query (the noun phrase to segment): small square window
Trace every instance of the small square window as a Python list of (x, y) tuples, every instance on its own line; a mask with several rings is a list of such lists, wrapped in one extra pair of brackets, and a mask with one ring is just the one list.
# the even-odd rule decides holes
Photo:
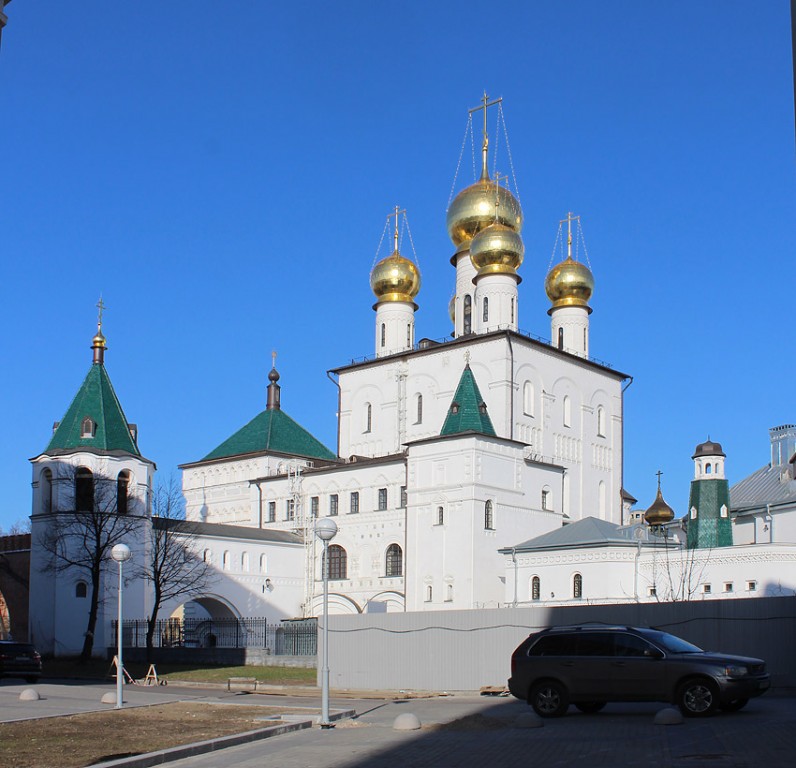
[(756, 591), (757, 589), (757, 582), (753, 580), (749, 581), (747, 581), (746, 586), (747, 591)]
[(703, 584), (702, 591), (703, 594), (711, 594), (712, 590), (711, 584)]
[(734, 586), (732, 582), (726, 582), (728, 583), (724, 583), (724, 592), (727, 593), (732, 593), (734, 590)]
[(649, 587), (648, 588), (647, 593), (649, 597), (653, 597), (657, 596), (657, 588), (653, 586)]

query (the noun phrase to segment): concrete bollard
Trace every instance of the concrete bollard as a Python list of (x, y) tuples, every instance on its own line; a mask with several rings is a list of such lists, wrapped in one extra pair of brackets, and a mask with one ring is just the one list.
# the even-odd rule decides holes
[(409, 730), (417, 730), (421, 728), (421, 724), (419, 719), (414, 713), (402, 713), (396, 717), (393, 725), (393, 729), (402, 731)]
[(19, 701), (37, 701), (41, 699), (41, 697), (37, 690), (29, 688), (22, 691), (19, 696)]
[(657, 712), (654, 718), (654, 724), (661, 725), (671, 725), (682, 724), (684, 720), (682, 713), (677, 709), (670, 707), (661, 709)]
[(117, 696), (115, 692), (110, 692), (110, 691), (103, 694), (100, 701), (104, 704), (117, 704)]

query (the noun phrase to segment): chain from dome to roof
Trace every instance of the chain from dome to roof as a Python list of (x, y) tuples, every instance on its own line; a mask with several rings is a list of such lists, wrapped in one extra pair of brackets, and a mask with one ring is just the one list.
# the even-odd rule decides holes
[(591, 270), (583, 263), (574, 259), (572, 255), (572, 236), (571, 225), (574, 220), (579, 221), (580, 217), (568, 212), (567, 219), (560, 222), (566, 221), (568, 226), (567, 239), (567, 258), (553, 267), (548, 274), (545, 280), (545, 291), (553, 306), (547, 313), (551, 314), (554, 309), (570, 306), (586, 308), (590, 314), (592, 310), (588, 304), (594, 289), (594, 280)]
[(395, 216), (394, 243), (394, 248), (391, 254), (377, 263), (372, 269), (370, 277), (371, 288), (380, 303), (385, 302), (404, 302), (413, 304), (421, 286), (421, 279), (420, 272), (416, 264), (400, 254), (398, 244), (399, 235), (398, 218), (402, 212), (396, 205), (395, 212), (389, 216)]

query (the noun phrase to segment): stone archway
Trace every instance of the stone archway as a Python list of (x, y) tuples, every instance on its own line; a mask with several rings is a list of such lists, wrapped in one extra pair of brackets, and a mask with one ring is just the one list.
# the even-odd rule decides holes
[(184, 646), (189, 647), (207, 648), (226, 647), (246, 647), (247, 625), (234, 604), (219, 595), (208, 594), (195, 597), (180, 606), (171, 615), (169, 619), (180, 623)]

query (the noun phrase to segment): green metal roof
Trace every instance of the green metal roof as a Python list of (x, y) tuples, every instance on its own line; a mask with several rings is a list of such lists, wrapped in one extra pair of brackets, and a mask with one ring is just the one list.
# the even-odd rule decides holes
[(332, 460), (336, 459), (336, 455), (281, 410), (273, 408), (262, 412), (207, 455), (203, 460), (224, 458), (253, 453), (260, 453), (269, 451), (305, 457)]
[(444, 436), (466, 432), (477, 432), (489, 435), (496, 436), (495, 431), (471, 369), (468, 363), (465, 367), (441, 431), (440, 435)]
[[(119, 451), (139, 456), (140, 452), (130, 432), (128, 423), (104, 365), (96, 362), (91, 367), (84, 381), (47, 446), (46, 451), (92, 449), (102, 451)], [(93, 435), (84, 437), (83, 423), (86, 416), (95, 423)]]

